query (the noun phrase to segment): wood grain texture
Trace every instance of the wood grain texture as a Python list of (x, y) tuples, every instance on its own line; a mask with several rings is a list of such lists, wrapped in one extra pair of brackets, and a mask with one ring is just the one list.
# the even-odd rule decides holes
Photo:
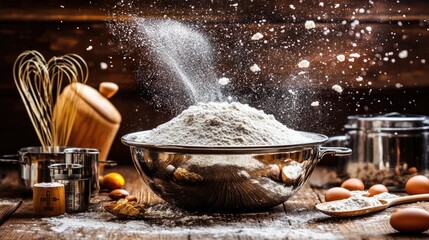
[(47, 186), (42, 183), (38, 183), (33, 186), (33, 210), (36, 215), (49, 217), (52, 216), (57, 216), (61, 215), (65, 213), (66, 207), (65, 188), (63, 184), (59, 186)]
[[(206, 35), (212, 44), (215, 55), (213, 66), (219, 76), (225, 76), (231, 79), (229, 86), (223, 89), (224, 93), (273, 114), (289, 127), (332, 135), (341, 134), (347, 115), (396, 111), (429, 115), (429, 109), (425, 107), (429, 89), (429, 69), (425, 61), (429, 59), (429, 49), (425, 43), (429, 36), (427, 19), (429, 15), (428, 1), (377, 1), (373, 6), (367, 1), (324, 1), (324, 7), (319, 6), (319, 2), (294, 0), (288, 1), (269, 0), (255, 1), (236, 1), (237, 5), (225, 0), (207, 2), (195, 1), (135, 1), (133, 9), (138, 16), (150, 19), (161, 19), (165, 17), (184, 22)], [(117, 83), (121, 89), (110, 100), (122, 115), (123, 121), (113, 142), (109, 157), (123, 164), (131, 164), (128, 149), (120, 141), (121, 136), (134, 131), (151, 129), (173, 117), (189, 104), (180, 83), (169, 75), (162, 75), (147, 47), (128, 46), (127, 54), (119, 50), (119, 42), (107, 24), (115, 19), (124, 24), (128, 19), (127, 10), (112, 14), (117, 1), (77, 1), (62, 3), (53, 0), (38, 2), (24, 0), (20, 1), (4, 1), (0, 3), (0, 36), (2, 40), (0, 63), (0, 103), (4, 117), (0, 118), (0, 136), (4, 140), (0, 147), (0, 153), (15, 153), (19, 148), (39, 144), (16, 90), (11, 73), (14, 60), (24, 50), (35, 49), (44, 54), (46, 58), (72, 53), (80, 54), (87, 61), (90, 71), (88, 84), (96, 89), (101, 82), (108, 81)], [(309, 60), (311, 64), (304, 75), (296, 64), (303, 59)], [(316, 20), (316, 28), (309, 31), (304, 28), (304, 22), (309, 19)], [(250, 36), (259, 31), (265, 36), (262, 41), (252, 41)], [(330, 89), (335, 84), (339, 84), (345, 89), (341, 95)], [(362, 55), (352, 63), (347, 60), (351, 52)], [(250, 71), (249, 67), (255, 63), (263, 69), (257, 73)], [(408, 57), (402, 60), (398, 55), (401, 50), (408, 50)], [(336, 57), (342, 53), (347, 57), (345, 62), (337, 62)], [(315, 101), (320, 101), (320, 108), (314, 109), (309, 105)], [(356, 18), (361, 23), (351, 30), (351, 25)], [(362, 34), (368, 26), (372, 28), (372, 34)], [(325, 28), (330, 30), (325, 36)], [(164, 81), (168, 84), (155, 84)], [(359, 13), (361, 7), (365, 13)]]
[(4, 221), (8, 219), (19, 207), (22, 203), (22, 201), (8, 202), (10, 201), (3, 201), (1, 202), (0, 203), (0, 225), (2, 225)]
[[(61, 217), (40, 219), (33, 214), (31, 208), (31, 200), (26, 200), (18, 210), (0, 227), (1, 239), (31, 238), (56, 239), (66, 239), (78, 236), (83, 239), (90, 239), (98, 236), (107, 239), (208, 239), (217, 238), (240, 239), (358, 239), (405, 239), (424, 238), (429, 236), (426, 232), (421, 235), (415, 235), (399, 234), (388, 225), (389, 215), (396, 209), (412, 206), (429, 209), (429, 203), (425, 202), (400, 205), (375, 214), (355, 218), (343, 219), (336, 219), (318, 212), (314, 209), (314, 205), (320, 202), (326, 189), (320, 188), (314, 188), (307, 184), (300, 189), (297, 194), (282, 205), (265, 212), (240, 214), (207, 214), (187, 212), (166, 205), (149, 190), (132, 167), (123, 167), (110, 170), (123, 174), (126, 178), (125, 188), (131, 193), (138, 196), (145, 195), (148, 204), (161, 207), (157, 209), (148, 210), (146, 220), (120, 220), (101, 211), (99, 205), (108, 200), (107, 193), (101, 193), (91, 201), (91, 212), (76, 214), (71, 214)], [(64, 223), (66, 218), (68, 222), (67, 226), (58, 223)], [(82, 222), (86, 223), (86, 227), (80, 227)], [(325, 170), (316, 168), (316, 172)]]
[[(170, 18), (191, 21), (229, 22), (233, 21), (247, 23), (263, 19), (281, 22), (290, 21), (304, 21), (310, 18), (316, 18), (320, 21), (329, 21), (341, 19), (351, 19), (355, 17), (368, 21), (384, 21), (411, 20), (415, 21), (427, 19), (429, 14), (426, 9), (427, 5), (423, 0), (398, 1), (394, 0), (376, 1), (372, 4), (368, 1), (360, 1), (344, 0), (340, 1), (328, 0), (324, 1), (322, 6), (319, 1), (310, 1), (290, 0), (286, 1), (274, 0), (247, 1), (243, 0), (232, 2), (225, 0), (217, 0), (206, 2), (196, 0), (180, 1), (160, 0), (156, 1), (146, 0), (130, 3), (121, 4), (116, 1), (109, 0), (100, 2), (76, 1), (65, 3), (58, 3), (58, 1), (45, 1), (38, 3), (27, 0), (0, 3), (0, 19), (11, 21), (22, 21), (31, 20), (35, 21), (58, 20), (103, 20), (112, 18), (111, 12), (120, 13), (115, 17), (129, 17), (123, 13), (131, 12), (140, 16), (152, 18), (162, 18), (166, 15)], [(358, 10), (364, 8), (364, 13)], [(25, 9), (30, 5), (31, 9)]]
[(76, 101), (76, 114), (73, 123), (68, 144), (70, 146), (86, 148), (95, 148), (100, 151), (99, 158), (101, 160), (106, 160), (112, 144), (120, 125), (122, 119), (121, 115), (115, 107), (103, 96), (95, 89), (85, 85), (80, 85), (72, 86), (68, 85), (63, 91), (56, 105), (60, 109), (71, 101)]

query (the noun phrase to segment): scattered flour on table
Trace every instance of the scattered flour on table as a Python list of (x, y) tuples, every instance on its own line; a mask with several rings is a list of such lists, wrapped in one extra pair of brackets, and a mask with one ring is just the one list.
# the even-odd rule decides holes
[[(66, 214), (62, 216), (46, 218), (42, 218), (51, 230), (50, 234), (53, 236), (60, 236), (65, 239), (99, 239), (116, 237), (123, 238), (127, 236), (143, 236), (147, 238), (171, 237), (196, 236), (209, 239), (250, 238), (277, 239), (337, 239), (341, 236), (334, 233), (327, 232), (323, 229), (308, 229), (308, 220), (300, 216), (285, 216), (283, 212), (279, 213), (270, 213), (228, 214), (202, 214), (185, 212), (168, 204), (160, 204), (146, 209), (146, 214), (148, 218), (144, 220), (118, 220), (107, 212), (99, 211), (88, 212), (73, 214)], [(265, 221), (260, 221), (262, 216)]]
[(17, 201), (13, 199), (10, 200), (6, 199), (1, 199), (0, 202), (0, 207), (4, 205), (14, 205), (18, 203), (20, 201)]
[(341, 200), (330, 202), (331, 204), (326, 205), (325, 208), (326, 210), (333, 211), (341, 212), (344, 211), (350, 211), (359, 209), (367, 207), (371, 207), (378, 206), (382, 205), (380, 201), (378, 200), (383, 199), (389, 199), (398, 197), (399, 196), (393, 194), (387, 193), (383, 193), (370, 197), (364, 196), (368, 193), (364, 191), (352, 191), (352, 196), (349, 198)]
[(193, 145), (208, 146), (251, 146), (300, 144), (316, 141), (312, 139), (304, 135), (300, 132), (290, 129), (275, 119), (273, 115), (266, 114), (262, 111), (251, 107), (248, 105), (235, 102), (231, 103), (221, 102), (210, 102), (208, 103), (199, 103), (186, 109), (176, 117), (152, 130), (136, 137), (134, 140), (138, 142), (157, 144)]

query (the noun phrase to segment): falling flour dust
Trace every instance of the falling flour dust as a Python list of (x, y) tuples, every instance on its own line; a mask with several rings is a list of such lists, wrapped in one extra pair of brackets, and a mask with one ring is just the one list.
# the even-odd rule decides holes
[[(412, 95), (404, 101), (379, 94), (374, 98), (368, 96), (393, 85), (396, 90), (413, 83), (398, 75), (392, 75), (383, 69), (395, 68), (395, 64), (410, 64), (414, 67), (425, 68), (426, 58), (410, 48), (410, 41), (422, 42), (423, 35), (418, 37), (411, 34), (413, 28), (407, 29), (405, 24), (398, 20), (391, 20), (391, 31), (381, 31), (370, 19), (376, 20), (382, 6), (389, 6), (389, 12), (405, 18), (411, 9), (400, 1), (386, 5), (385, 0), (376, 5), (373, 1), (358, 2), (351, 7), (347, 4), (312, 1), (301, 1), (280, 6), (275, 18), (282, 19), (288, 24), (276, 23), (254, 16), (243, 22), (233, 17), (220, 22), (211, 18), (224, 13), (218, 9), (219, 5), (214, 3), (198, 7), (184, 3), (180, 6), (184, 12), (177, 13), (156, 1), (143, 9), (159, 11), (159, 19), (143, 19), (144, 12), (137, 2), (119, 1), (115, 7), (117, 16), (128, 14), (130, 21), (116, 21), (113, 33), (123, 44), (119, 46), (140, 64), (137, 68), (137, 78), (143, 98), (163, 111), (177, 113), (191, 105), (201, 102), (234, 100), (251, 104), (275, 115), (289, 126), (327, 134), (339, 133), (330, 120), (352, 109), (357, 112), (392, 111), (392, 106), (409, 111), (408, 107), (418, 108), (418, 104)], [(268, 4), (251, 4), (245, 7), (260, 7), (269, 13), (274, 5)], [(426, 31), (427, 23), (422, 22), (414, 24), (422, 31)], [(240, 11), (241, 5), (231, 4), (235, 11)], [(312, 14), (308, 14), (302, 9), (311, 9)], [(333, 96), (327, 98), (323, 89)], [(379, 81), (381, 75), (385, 80)]]
[[(121, 42), (127, 45), (122, 48), (130, 53), (138, 53), (141, 58), (141, 67), (137, 71), (138, 78), (137, 82), (143, 86), (152, 94), (153, 101), (163, 105), (164, 107), (175, 108), (181, 105), (190, 105), (200, 102), (216, 101), (220, 100), (222, 95), (220, 90), (220, 86), (214, 66), (213, 54), (212, 47), (208, 39), (202, 32), (188, 24), (173, 20), (152, 20), (135, 17), (131, 23), (124, 23), (119, 26), (112, 27), (115, 35), (121, 38)], [(151, 62), (151, 66), (147, 68), (148, 62)]]

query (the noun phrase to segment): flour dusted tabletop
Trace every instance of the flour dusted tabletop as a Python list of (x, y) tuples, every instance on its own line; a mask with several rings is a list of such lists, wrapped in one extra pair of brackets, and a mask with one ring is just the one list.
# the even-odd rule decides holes
[[(315, 210), (314, 206), (322, 200), (325, 189), (312, 188), (308, 183), (294, 196), (285, 203), (266, 212), (238, 214), (210, 214), (186, 212), (164, 202), (156, 196), (146, 187), (133, 166), (109, 169), (122, 174), (126, 177), (125, 189), (145, 202), (149, 203), (153, 206), (147, 209), (146, 218), (141, 220), (130, 220), (118, 219), (105, 211), (101, 206), (103, 202), (108, 201), (107, 193), (103, 193), (92, 199), (90, 211), (76, 214), (66, 214), (61, 216), (39, 218), (32, 213), (32, 204), (30, 198), (25, 199), (19, 207), (0, 227), (0, 239), (144, 239), (306, 239), (390, 239), (394, 238), (409, 239), (413, 236), (398, 234), (390, 227), (388, 222), (391, 214), (396, 209), (411, 206), (417, 206), (429, 209), (429, 203), (418, 203), (402, 205), (390, 208), (383, 212), (356, 218), (344, 219), (335, 219)], [(317, 168), (309, 182), (317, 182), (322, 171)], [(17, 198), (6, 200), (7, 194), (0, 196), (1, 203), (8, 203), (15, 202)], [(420, 237), (428, 237), (426, 232)], [(16, 196), (16, 192), (12, 196)]]

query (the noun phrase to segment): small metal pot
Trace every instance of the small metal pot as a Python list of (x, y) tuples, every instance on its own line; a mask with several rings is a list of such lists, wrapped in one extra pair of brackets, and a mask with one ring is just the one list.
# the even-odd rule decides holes
[[(18, 150), (18, 155), (5, 155), (1, 156), (0, 162), (8, 162), (18, 164), (20, 165), (20, 183), (25, 189), (31, 191), (34, 184), (44, 182), (51, 182), (50, 171), (48, 167), (52, 164), (61, 163), (66, 163), (66, 157), (64, 151), (69, 148), (71, 152), (76, 152), (78, 148), (56, 147), (45, 150), (41, 147), (26, 147)], [(88, 178), (92, 179), (92, 192), (97, 194), (99, 188), (98, 174), (101, 172), (98, 168), (106, 166), (117, 166), (116, 162), (111, 160), (101, 161), (98, 160), (98, 156), (94, 156), (94, 154), (98, 154), (98, 149), (96, 153), (93, 149), (86, 150), (83, 148), (77, 153), (88, 154), (90, 157), (85, 158), (84, 162), (70, 160), (69, 163), (78, 163), (84, 165), (84, 172)]]
[(50, 173), (48, 166), (54, 163), (59, 163), (64, 162), (64, 152), (65, 147), (59, 147), (49, 148), (45, 150), (41, 147), (26, 147), (18, 150), (18, 155), (7, 155), (1, 156), (11, 158), (9, 159), (1, 159), (0, 162), (8, 162), (15, 163), (20, 165), (20, 184), (27, 190), (31, 190), (34, 184), (38, 183), (47, 182), (51, 182)]
[(402, 190), (407, 180), (415, 174), (429, 175), (429, 121), (427, 116), (402, 114), (396, 113), (390, 113), (382, 115), (361, 115), (349, 116), (347, 124), (344, 127), (346, 132), (344, 136), (338, 136), (330, 139), (331, 143), (336, 142), (335, 146), (341, 146), (350, 147), (353, 151), (352, 155), (345, 161), (340, 163), (338, 175), (344, 179), (350, 177), (356, 177), (362, 179), (368, 187), (374, 184), (380, 183), (385, 185), (392, 190)]

